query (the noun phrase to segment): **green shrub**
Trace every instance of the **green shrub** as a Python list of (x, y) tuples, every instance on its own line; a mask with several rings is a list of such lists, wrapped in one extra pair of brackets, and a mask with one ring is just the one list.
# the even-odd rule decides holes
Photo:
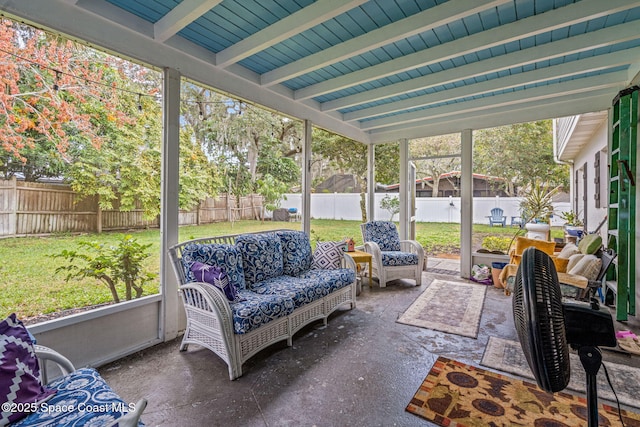
[(482, 247), (490, 251), (501, 251), (507, 253), (512, 239), (509, 237), (489, 236), (484, 238), (482, 243)]
[(141, 245), (130, 235), (126, 235), (115, 245), (108, 245), (104, 243), (83, 241), (78, 242), (79, 247), (88, 252), (82, 252), (64, 249), (60, 254), (51, 255), (55, 258), (65, 258), (69, 264), (56, 268), (55, 273), (66, 272), (65, 280), (67, 282), (73, 278), (78, 279), (89, 277), (95, 278), (101, 281), (110, 289), (114, 302), (118, 303), (121, 299), (117, 290), (117, 284), (123, 282), (125, 286), (125, 300), (131, 300), (135, 290), (135, 298), (140, 298), (143, 293), (143, 286), (155, 278), (155, 274), (142, 271), (142, 262), (151, 255), (147, 251), (152, 244)]

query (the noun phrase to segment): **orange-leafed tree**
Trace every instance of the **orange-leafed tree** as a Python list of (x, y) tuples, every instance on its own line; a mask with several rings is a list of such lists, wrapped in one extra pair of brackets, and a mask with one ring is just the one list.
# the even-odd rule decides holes
[(28, 181), (43, 176), (59, 176), (68, 160), (67, 151), (75, 139), (83, 139), (98, 148), (105, 137), (99, 133), (100, 127), (91, 113), (90, 105), (97, 105), (114, 112), (109, 118), (115, 121), (123, 121), (127, 119), (125, 115), (118, 115), (116, 106), (118, 94), (116, 88), (105, 81), (105, 72), (108, 68), (103, 56), (84, 46), (6, 19), (0, 21), (0, 130), (1, 157), (0, 172), (6, 178), (20, 171)]

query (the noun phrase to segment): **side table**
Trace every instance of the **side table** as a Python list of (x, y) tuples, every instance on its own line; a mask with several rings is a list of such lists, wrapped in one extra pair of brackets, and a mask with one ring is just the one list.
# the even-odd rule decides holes
[(356, 250), (351, 252), (347, 252), (352, 258), (356, 264), (363, 263), (367, 263), (369, 266), (369, 287), (372, 288), (372, 255), (368, 253), (363, 251)]

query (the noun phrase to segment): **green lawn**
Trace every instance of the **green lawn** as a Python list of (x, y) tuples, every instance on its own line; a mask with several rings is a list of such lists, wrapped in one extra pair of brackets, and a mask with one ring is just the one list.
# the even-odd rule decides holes
[[(0, 319), (14, 311), (23, 318), (75, 308), (111, 302), (111, 296), (108, 287), (93, 279), (64, 281), (64, 274), (54, 274), (57, 267), (66, 264), (66, 260), (49, 257), (66, 249), (75, 251), (80, 240), (114, 243), (126, 233), (104, 233), (75, 236), (65, 234), (46, 237), (13, 238), (0, 240)], [(452, 223), (417, 223), (417, 239), (424, 247), (427, 254), (434, 255), (445, 253), (459, 253), (460, 239), (460, 225)], [(300, 229), (300, 223), (280, 223), (249, 221), (241, 221), (231, 224), (226, 222), (196, 226), (181, 227), (179, 234), (180, 241), (201, 237), (283, 228)], [(324, 241), (341, 240), (346, 237), (353, 237), (357, 245), (362, 244), (359, 221), (329, 220), (312, 220), (312, 246), (316, 237)], [(160, 236), (159, 229), (131, 232), (140, 244), (151, 244), (151, 256), (146, 263), (146, 270), (157, 273), (159, 269)], [(474, 225), (474, 250), (480, 247), (483, 237), (491, 235), (513, 236), (516, 229)], [(145, 295), (158, 293), (158, 282), (145, 289)]]

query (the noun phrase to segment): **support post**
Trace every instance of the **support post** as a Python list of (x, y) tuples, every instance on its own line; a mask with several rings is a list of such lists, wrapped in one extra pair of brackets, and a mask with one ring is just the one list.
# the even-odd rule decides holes
[(312, 134), (312, 124), (310, 120), (304, 120), (304, 130), (303, 153), (302, 184), (302, 223), (303, 231), (308, 235), (310, 235), (310, 216), (311, 194), (311, 184)]
[(409, 237), (409, 220), (410, 216), (409, 207), (409, 194), (408, 190), (409, 180), (409, 158), (408, 139), (402, 139), (399, 141), (400, 147), (400, 167), (399, 200), (400, 204), (399, 223), (399, 235), (401, 240), (407, 240)]
[(461, 272), (461, 277), (466, 278), (471, 277), (472, 259), (472, 236), (473, 214), (473, 177), (472, 173), (473, 155), (473, 138), (471, 128), (461, 132), (461, 164), (462, 168), (461, 179), (461, 239), (460, 238), (461, 252), (460, 264)]
[(368, 162), (367, 163), (367, 221), (371, 221), (375, 220), (375, 191), (376, 187), (375, 176), (375, 145), (370, 143), (367, 147)]
[(164, 72), (163, 87), (163, 138), (161, 171), (162, 175), (161, 186), (161, 206), (160, 223), (161, 237), (160, 278), (161, 282), (162, 302), (159, 337), (166, 341), (176, 337), (180, 328), (178, 284), (172, 269), (168, 253), (169, 248), (178, 243), (179, 195), (179, 131), (180, 109), (180, 74), (177, 70), (166, 68)]

